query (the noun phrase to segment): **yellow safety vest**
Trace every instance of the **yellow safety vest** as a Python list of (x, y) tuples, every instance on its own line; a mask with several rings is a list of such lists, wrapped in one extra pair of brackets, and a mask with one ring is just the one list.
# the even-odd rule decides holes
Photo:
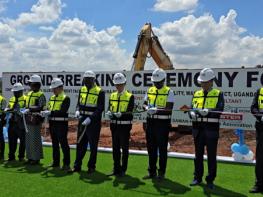
[(159, 108), (165, 108), (167, 103), (167, 99), (169, 94), (170, 88), (166, 86), (164, 86), (160, 89), (158, 89), (154, 86), (153, 86), (149, 88), (147, 93), (148, 99), (148, 105), (153, 106)]
[(263, 88), (260, 88), (258, 99), (258, 106), (259, 110), (263, 110)]
[(82, 87), (80, 91), (79, 103), (81, 106), (90, 107), (97, 107), (99, 92), (100, 94), (101, 89), (100, 87), (95, 85), (93, 88), (89, 89), (85, 86)]
[(27, 94), (26, 99), (26, 107), (28, 108), (32, 106), (36, 106), (37, 104), (37, 100), (43, 95), (45, 94), (41, 91), (35, 92), (31, 91)]
[(4, 97), (0, 95), (0, 113), (4, 112), (3, 111), (3, 103), (5, 99)]
[(204, 93), (203, 89), (202, 89), (195, 92), (192, 101), (192, 107), (198, 109), (206, 108), (208, 109), (212, 109), (216, 108), (218, 102), (220, 91), (221, 90), (215, 89), (213, 89), (209, 91), (206, 97), (206, 99), (204, 99)]
[(109, 104), (110, 106), (110, 111), (114, 113), (117, 112), (127, 112), (128, 107), (130, 99), (132, 95), (131, 93), (130, 93), (126, 90), (123, 94), (119, 96), (117, 91), (112, 93), (110, 96)]
[[(27, 96), (23, 95), (22, 96), (18, 98), (18, 102), (20, 109), (25, 107), (26, 101), (26, 97)], [(14, 96), (10, 98), (8, 106), (9, 109), (14, 109), (15, 106), (14, 105), (16, 101), (16, 97)]]
[(58, 95), (59, 96), (53, 95), (51, 96), (49, 101), (48, 104), (48, 110), (51, 111), (57, 111), (61, 110), (61, 106), (66, 97), (65, 93), (63, 91), (62, 93)]

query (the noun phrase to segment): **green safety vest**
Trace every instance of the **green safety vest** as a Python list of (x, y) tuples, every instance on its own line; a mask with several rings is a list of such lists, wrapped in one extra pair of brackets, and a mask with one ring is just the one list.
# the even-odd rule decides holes
[[(18, 98), (18, 102), (20, 109), (25, 107), (26, 101), (26, 97), (27, 96), (23, 95), (22, 96)], [(10, 98), (8, 106), (9, 109), (14, 109), (15, 106), (14, 105), (16, 101), (16, 97), (14, 96)]]
[(117, 112), (127, 112), (128, 107), (130, 99), (132, 95), (131, 93), (130, 93), (126, 90), (123, 94), (119, 96), (117, 91), (112, 93), (110, 96), (109, 104), (110, 106), (110, 111), (114, 113)]
[(95, 85), (93, 88), (89, 89), (85, 86), (82, 87), (80, 91), (79, 104), (83, 106), (90, 107), (97, 107), (99, 92), (100, 94), (101, 89), (100, 87)]
[(4, 97), (0, 95), (0, 113), (4, 112), (3, 111), (3, 101), (5, 101), (5, 98)]
[(209, 91), (206, 97), (206, 99), (204, 99), (204, 93), (203, 89), (202, 89), (195, 92), (192, 101), (192, 107), (198, 109), (204, 109), (202, 108), (212, 109), (216, 108), (218, 102), (220, 91), (221, 90), (215, 89), (213, 89)]
[(167, 103), (167, 99), (169, 94), (170, 88), (166, 86), (164, 86), (160, 89), (158, 89), (154, 86), (153, 86), (149, 88), (147, 93), (148, 99), (148, 105), (153, 106), (159, 108), (165, 108)]
[(61, 108), (62, 104), (66, 97), (65, 93), (63, 92), (58, 95), (59, 96), (53, 95), (51, 96), (49, 101), (48, 104), (48, 110), (51, 111), (57, 111), (61, 110)]
[(263, 110), (263, 88), (260, 88), (258, 99), (258, 106), (259, 110)]
[(41, 91), (35, 92), (31, 91), (27, 94), (26, 101), (26, 107), (28, 108), (32, 106), (36, 106), (37, 104), (37, 102), (42, 95), (43, 95), (45, 94)]

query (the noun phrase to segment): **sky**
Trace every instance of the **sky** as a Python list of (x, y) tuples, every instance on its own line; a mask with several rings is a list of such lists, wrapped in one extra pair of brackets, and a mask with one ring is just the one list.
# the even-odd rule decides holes
[[(253, 67), (259, 64), (263, 64), (263, 26), (261, 21), (263, 4), (263, 0), (253, 0), (249, 1), (239, 0), (107, 0), (29, 0), (22, 1), (17, 0), (0, 0), (0, 72), (19, 71), (78, 71), (93, 70), (106, 71), (130, 69), (133, 61), (132, 57), (141, 27), (147, 22), (151, 22), (155, 33), (158, 37), (164, 49), (171, 59), (175, 68), (190, 68), (216, 67), (220, 68), (227, 67)], [(151, 69), (157, 67), (153, 61), (147, 59), (146, 68)]]

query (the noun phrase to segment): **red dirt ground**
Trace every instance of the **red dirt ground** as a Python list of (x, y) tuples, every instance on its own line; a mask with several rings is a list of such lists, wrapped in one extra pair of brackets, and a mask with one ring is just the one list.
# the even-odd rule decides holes
[[(193, 140), (191, 133), (182, 132), (184, 128), (176, 127), (175, 130), (170, 132), (169, 142), (171, 146), (169, 150), (170, 151), (186, 153), (194, 153), (194, 149)], [(230, 147), (232, 143), (239, 141), (233, 130), (227, 129), (220, 129), (220, 136), (218, 148), (218, 155), (223, 156), (230, 156), (232, 155)], [(142, 123), (135, 123), (131, 132), (130, 149), (142, 150), (146, 150), (145, 132), (144, 134)], [(99, 145), (101, 147), (111, 147), (111, 134), (108, 123), (104, 122), (101, 130)], [(70, 144), (75, 144), (76, 140), (77, 122), (75, 121), (69, 121), (69, 130), (68, 139)], [(249, 131), (245, 133), (245, 142), (252, 150), (255, 154), (255, 147), (256, 143), (255, 136), (255, 131)], [(51, 141), (47, 127), (47, 132), (46, 137), (45, 135), (45, 129), (44, 125), (42, 131), (44, 136), (45, 136), (45, 141)]]

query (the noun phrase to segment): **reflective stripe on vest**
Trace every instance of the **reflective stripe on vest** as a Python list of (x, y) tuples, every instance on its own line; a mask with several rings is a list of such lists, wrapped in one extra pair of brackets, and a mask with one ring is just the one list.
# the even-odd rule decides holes
[(130, 93), (126, 90), (123, 94), (119, 96), (118, 93), (119, 92), (113, 92), (110, 96), (109, 104), (110, 106), (110, 111), (114, 113), (117, 112), (127, 112), (128, 108), (128, 106), (130, 99), (132, 95), (131, 93)]
[(193, 108), (200, 109), (205, 108), (209, 109), (213, 109), (216, 108), (217, 105), (220, 92), (220, 90), (216, 89), (211, 89), (213, 90), (209, 91), (205, 100), (204, 93), (203, 89), (202, 89), (195, 92), (192, 100), (192, 104)]
[(87, 107), (97, 107), (98, 97), (101, 90), (101, 88), (95, 85), (93, 88), (89, 89), (85, 86), (82, 87), (80, 91), (79, 104)]
[(3, 111), (3, 101), (6, 99), (4, 97), (0, 95), (0, 113), (4, 112)]
[(258, 107), (261, 113), (263, 110), (263, 88), (260, 88), (258, 99)]
[(42, 95), (43, 95), (45, 94), (41, 91), (35, 92), (31, 91), (27, 94), (26, 99), (26, 108), (28, 108), (32, 106), (36, 106), (39, 99)]
[(51, 96), (49, 101), (48, 104), (48, 110), (51, 111), (57, 111), (61, 110), (61, 106), (66, 97), (65, 93), (63, 91), (62, 93), (58, 95), (59, 96), (53, 95)]
[(154, 86), (149, 88), (147, 93), (148, 99), (148, 105), (159, 108), (165, 108), (167, 103), (167, 99), (169, 94), (170, 88), (166, 86), (165, 86), (160, 89), (158, 89)]
[[(18, 102), (19, 106), (20, 109), (25, 107), (26, 101), (26, 97), (27, 96), (23, 95), (22, 96), (18, 98)], [(15, 106), (14, 105), (16, 101), (16, 97), (14, 96), (10, 98), (8, 106), (9, 109), (14, 109)]]

